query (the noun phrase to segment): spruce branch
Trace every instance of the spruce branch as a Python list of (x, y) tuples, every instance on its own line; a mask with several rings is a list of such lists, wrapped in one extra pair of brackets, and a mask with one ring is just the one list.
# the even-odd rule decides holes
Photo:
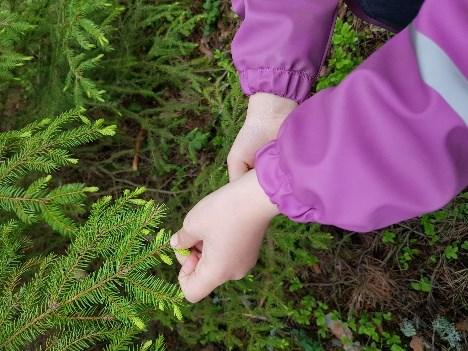
[[(0, 157), (4, 158), (0, 165), (0, 211), (11, 213), (26, 224), (31, 224), (36, 222), (40, 219), (46, 222), (56, 231), (68, 236), (73, 235), (78, 228), (65, 212), (65, 207), (80, 207), (86, 198), (86, 193), (98, 191), (97, 187), (89, 187), (79, 183), (62, 185), (50, 190), (49, 185), (52, 179), (50, 173), (63, 166), (76, 164), (78, 160), (72, 157), (71, 150), (78, 146), (115, 133), (115, 125), (105, 126), (103, 119), (92, 122), (84, 115), (84, 109), (76, 109), (64, 113), (55, 118), (47, 118), (33, 123), (18, 131), (0, 133)], [(23, 178), (32, 173), (45, 175), (34, 180), (27, 186), (21, 184)], [(69, 126), (74, 123), (82, 123), (74, 128)]]
[[(162, 258), (172, 251), (168, 243), (170, 235), (167, 231), (157, 229), (165, 208), (140, 198), (143, 188), (127, 192), (113, 202), (108, 196), (96, 202), (88, 220), (81, 225), (66, 254), (62, 256), (49, 255), (42, 260), (35, 274), (27, 281), (21, 282), (20, 287), (7, 288), (1, 291), (0, 301), (16, 301), (0, 323), (0, 348), (8, 346), (11, 350), (21, 350), (27, 345), (34, 342), (41, 335), (50, 335), (44, 348), (54, 350), (67, 346), (73, 349), (86, 349), (91, 342), (111, 340), (116, 334), (112, 331), (120, 326), (133, 330), (144, 330), (146, 325), (145, 317), (141, 313), (150, 306), (155, 309), (164, 306), (172, 307), (176, 316), (180, 317), (180, 306), (182, 302), (182, 295), (178, 287), (152, 275), (151, 271), (166, 259)], [(16, 250), (20, 249), (4, 235), (1, 249), (8, 246)], [(1, 232), (11, 231), (11, 227), (2, 226)], [(20, 261), (17, 257), (13, 264), (20, 268)], [(74, 274), (77, 268), (81, 269), (83, 274)], [(93, 262), (99, 262), (96, 269)]]

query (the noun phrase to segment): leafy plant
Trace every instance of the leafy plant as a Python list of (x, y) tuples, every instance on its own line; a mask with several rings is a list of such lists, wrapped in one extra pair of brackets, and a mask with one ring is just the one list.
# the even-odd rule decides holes
[(298, 339), (298, 343), (302, 350), (305, 351), (324, 351), (324, 348), (318, 342), (313, 340), (309, 338), (303, 330), (300, 330), (294, 333)]
[(320, 78), (316, 86), (317, 91), (336, 85), (342, 81), (348, 73), (349, 73), (363, 60), (358, 53), (358, 43), (361, 38), (358, 32), (353, 29), (350, 24), (341, 19), (337, 19), (332, 39), (332, 49), (331, 54), (326, 64), (330, 73)]
[(396, 233), (387, 230), (382, 233), (382, 242), (385, 244), (395, 244)]
[(412, 248), (409, 246), (405, 246), (401, 251), (400, 255), (398, 256), (398, 260), (402, 268), (402, 269), (406, 270), (409, 268), (409, 264), (420, 252), (420, 250), (416, 248)]
[(205, 36), (209, 35), (214, 30), (214, 26), (215, 26), (221, 14), (220, 8), (221, 4), (220, 0), (205, 0), (203, 4), (203, 8), (205, 13), (205, 24), (203, 32)]
[(468, 250), (468, 240), (466, 240), (462, 243), (461, 248), (464, 250)]
[(454, 260), (458, 258), (458, 254), (459, 248), (458, 243), (454, 243), (450, 244), (445, 248), (443, 253), (446, 259), (447, 258), (449, 260)]
[(410, 287), (411, 285), (411, 288), (417, 291), (424, 292), (428, 293), (431, 292), (433, 287), (432, 284), (431, 280), (429, 278), (422, 276), (419, 281), (411, 282)]
[(440, 241), (440, 236), (436, 233), (435, 224), (434, 225), (435, 220), (433, 216), (431, 215), (424, 215), (421, 219), (421, 223), (423, 227), (424, 234), (428, 235), (430, 245), (433, 245)]

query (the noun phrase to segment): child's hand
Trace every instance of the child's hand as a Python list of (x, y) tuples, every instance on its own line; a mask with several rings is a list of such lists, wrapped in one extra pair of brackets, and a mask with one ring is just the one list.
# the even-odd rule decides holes
[(279, 129), (282, 123), (289, 113), (297, 107), (297, 103), (289, 99), (266, 93), (256, 93), (249, 98), (249, 104), (246, 119), (233, 144), (227, 158), (228, 169), (230, 181), (234, 181), (240, 177), (250, 169), (254, 167), (255, 154), (258, 149), (272, 140), (276, 138)]
[(236, 181), (226, 185), (201, 200), (186, 216), (183, 227), (171, 237), (171, 245), (176, 248), (193, 248), (190, 256), (176, 255), (182, 265), (179, 275), (179, 281), (183, 292), (187, 300), (193, 303), (197, 302), (205, 297), (218, 286), (227, 281), (241, 279), (256, 263), (264, 234), (272, 218), (279, 213), (276, 206), (269, 199), (259, 184), (254, 169)]

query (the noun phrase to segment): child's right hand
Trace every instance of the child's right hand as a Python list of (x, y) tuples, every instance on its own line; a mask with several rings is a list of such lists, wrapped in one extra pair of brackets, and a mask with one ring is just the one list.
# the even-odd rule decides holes
[(297, 107), (297, 103), (293, 100), (267, 93), (257, 93), (249, 97), (249, 102), (246, 119), (233, 144), (227, 158), (229, 178), (231, 182), (239, 178), (250, 169), (254, 168), (255, 155), (257, 150), (264, 145), (276, 138), (278, 132), (282, 123), (290, 113)]
[(255, 171), (253, 169), (236, 181), (227, 184), (204, 198), (190, 210), (185, 219), (182, 227), (171, 239), (171, 246), (176, 249), (191, 249), (190, 256), (182, 256), (176, 253), (176, 257), (182, 265), (179, 275), (179, 282), (182, 290), (187, 300), (193, 303), (198, 302), (218, 286), (229, 280), (237, 280), (245, 276), (256, 263), (265, 232), (272, 218), (280, 213), (277, 206), (271, 202), (258, 181)]

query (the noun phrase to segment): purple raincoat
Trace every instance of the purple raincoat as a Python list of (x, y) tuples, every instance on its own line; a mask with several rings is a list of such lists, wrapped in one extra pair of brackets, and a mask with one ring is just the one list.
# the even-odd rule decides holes
[(244, 19), (232, 43), (232, 54), (245, 93), (267, 92), (293, 99), (301, 103), (287, 118), (280, 128), (277, 138), (257, 151), (255, 166), (260, 185), (282, 213), (297, 222), (317, 222), (363, 232), (378, 229), (441, 208), (468, 185), (468, 0), (426, 0), (414, 22), (399, 33), (358, 67), (338, 86), (324, 90), (306, 99), (326, 53), (337, 7), (337, 0), (233, 0), (233, 9)]

